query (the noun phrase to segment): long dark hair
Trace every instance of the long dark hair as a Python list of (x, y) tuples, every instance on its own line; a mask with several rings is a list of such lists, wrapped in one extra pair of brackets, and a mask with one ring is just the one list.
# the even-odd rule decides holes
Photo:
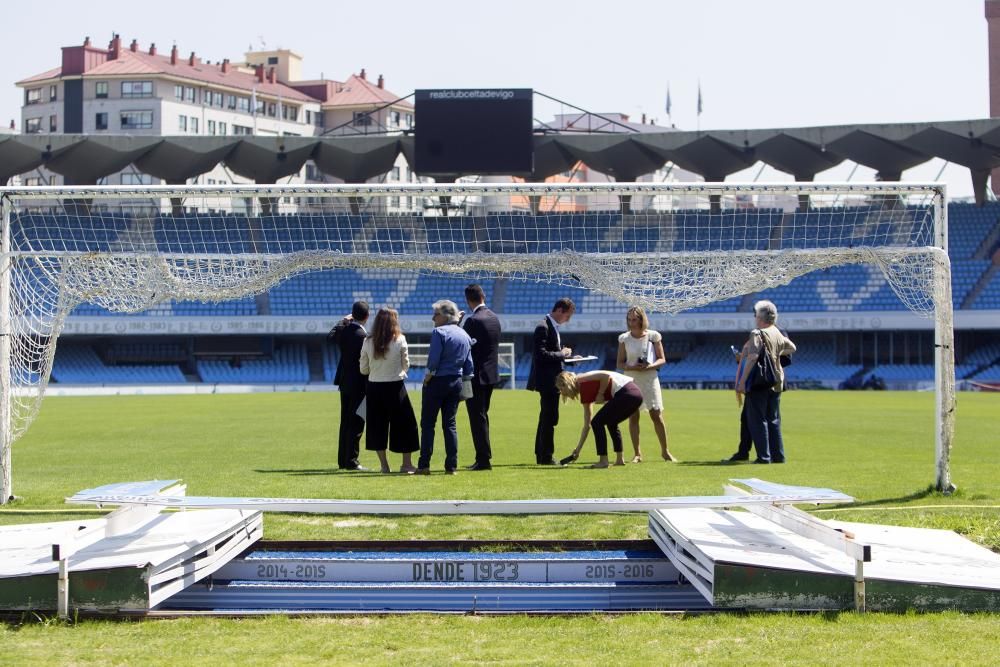
[(391, 344), (401, 333), (397, 311), (391, 308), (383, 308), (378, 311), (376, 316), (372, 332), (369, 336), (372, 338), (373, 354), (374, 358), (385, 358), (387, 352)]

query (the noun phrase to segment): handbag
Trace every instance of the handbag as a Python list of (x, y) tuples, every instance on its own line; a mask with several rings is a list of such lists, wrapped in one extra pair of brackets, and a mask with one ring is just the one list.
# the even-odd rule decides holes
[(749, 390), (765, 388), (771, 389), (778, 383), (776, 370), (771, 356), (766, 337), (758, 330), (758, 334), (761, 338), (763, 351), (758, 356), (755, 364), (751, 370), (747, 380), (747, 387)]

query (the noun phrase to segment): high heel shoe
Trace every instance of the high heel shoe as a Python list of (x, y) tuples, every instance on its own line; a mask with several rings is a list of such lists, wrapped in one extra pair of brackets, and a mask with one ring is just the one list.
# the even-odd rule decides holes
[(633, 465), (634, 464), (641, 463), (642, 461), (642, 455), (635, 455), (632, 460)]

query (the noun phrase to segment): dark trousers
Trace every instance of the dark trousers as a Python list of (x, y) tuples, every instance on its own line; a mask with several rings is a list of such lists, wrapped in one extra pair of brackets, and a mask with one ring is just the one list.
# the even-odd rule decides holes
[(747, 424), (753, 440), (758, 460), (777, 463), (784, 462), (785, 457), (780, 426), (780, 393), (766, 388), (749, 391), (745, 397), (747, 405)]
[(416, 419), (403, 380), (391, 382), (368, 382), (366, 391), (367, 401), (366, 412), (373, 417), (367, 424), (366, 433), (366, 450), (377, 451), (388, 450), (395, 453), (407, 453), (419, 450), (419, 440)]
[(540, 411), (535, 440), (535, 450), (536, 462), (542, 464), (550, 463), (553, 459), (554, 453), (554, 431), (559, 419), (559, 407), (560, 393), (553, 387), (539, 391), (540, 401)]
[(739, 457), (748, 458), (753, 445), (752, 435), (750, 431), (747, 419), (747, 411), (749, 402), (744, 399), (740, 417), (740, 440), (738, 445), (737, 454)]
[(475, 451), (475, 463), (486, 465), (490, 464), (492, 454), (491, 449), (488, 410), (489, 412), (491, 397), (494, 389), (493, 385), (484, 385), (475, 380), (472, 380), (473, 395), (471, 399), (465, 400), (470, 424), (470, 428)]
[(642, 392), (634, 382), (630, 382), (620, 389), (592, 418), (590, 423), (593, 431), (598, 456), (608, 456), (607, 439), (609, 434), (615, 452), (623, 452), (623, 446), (621, 433), (618, 425), (641, 407), (643, 400)]
[(434, 447), (435, 429), (435, 422), (440, 412), (445, 450), (445, 470), (455, 470), (457, 466), (457, 449), (458, 445), (456, 421), (456, 416), (461, 393), (462, 381), (461, 376), (443, 377), (435, 376), (423, 387), (421, 422), (421, 438), (418, 468), (429, 468)]
[(341, 389), (340, 393), (341, 405), (341, 415), (338, 444), (338, 467), (342, 469), (356, 468), (359, 464), (358, 459), (360, 448), (360, 440), (365, 427), (365, 421), (355, 414), (365, 395), (364, 390), (354, 391)]

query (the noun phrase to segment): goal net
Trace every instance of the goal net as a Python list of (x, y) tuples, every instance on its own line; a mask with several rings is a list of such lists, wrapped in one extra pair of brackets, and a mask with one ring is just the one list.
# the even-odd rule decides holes
[(226, 303), (265, 295), (292, 277), (349, 268), (370, 276), (384, 269), (498, 281), (532, 281), (586, 288), (651, 312), (675, 313), (785, 284), (812, 271), (851, 264), (874, 265), (907, 308), (936, 319), (938, 414), (936, 434), (938, 487), (947, 488), (954, 399), (950, 282), (943, 187), (882, 183), (862, 185), (602, 184), (490, 184), (323, 186), (0, 188), (3, 216), (0, 297), (0, 440), (4, 500), (11, 496), (10, 448), (37, 413), (50, 376), (57, 342), (68, 317), (84, 308), (113, 313), (170, 312), (170, 304), (185, 302)]

